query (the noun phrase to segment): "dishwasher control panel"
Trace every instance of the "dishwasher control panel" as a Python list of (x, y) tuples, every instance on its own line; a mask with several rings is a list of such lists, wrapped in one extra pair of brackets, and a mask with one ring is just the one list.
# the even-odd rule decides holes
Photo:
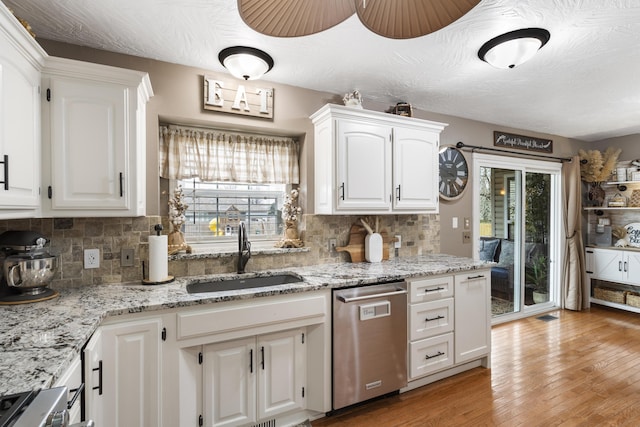
[(390, 301), (382, 301), (368, 304), (364, 304), (359, 306), (360, 310), (360, 321), (368, 320), (381, 317), (389, 316), (391, 313), (391, 306)]

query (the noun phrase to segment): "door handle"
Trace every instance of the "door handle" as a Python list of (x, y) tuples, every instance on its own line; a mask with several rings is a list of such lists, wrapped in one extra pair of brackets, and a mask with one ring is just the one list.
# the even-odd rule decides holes
[(9, 190), (9, 164), (8, 155), (4, 155), (3, 157), (3, 161), (0, 161), (0, 163), (3, 163), (4, 169), (4, 181), (0, 181), (0, 184), (4, 184), (4, 190)]
[(400, 183), (396, 189), (396, 200), (399, 201), (401, 200), (401, 186)]
[(102, 396), (103, 390), (103, 363), (101, 359), (98, 363), (98, 368), (93, 368), (92, 371), (98, 371), (98, 386), (93, 387), (92, 389), (94, 390), (98, 390), (98, 394)]
[(344, 182), (343, 182), (340, 187), (341, 193), (340, 199), (343, 200), (345, 200), (345, 186)]

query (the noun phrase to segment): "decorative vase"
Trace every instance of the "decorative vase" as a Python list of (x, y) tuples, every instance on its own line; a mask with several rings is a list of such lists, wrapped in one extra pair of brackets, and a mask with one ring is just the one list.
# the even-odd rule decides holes
[(297, 221), (291, 221), (287, 220), (289, 221), (285, 221), (286, 226), (285, 231), (285, 239), (294, 240), (298, 239), (299, 237), (297, 223)]
[(589, 189), (587, 195), (589, 201), (592, 206), (596, 207), (600, 207), (604, 204), (605, 196), (605, 191), (598, 182), (594, 182), (590, 184)]

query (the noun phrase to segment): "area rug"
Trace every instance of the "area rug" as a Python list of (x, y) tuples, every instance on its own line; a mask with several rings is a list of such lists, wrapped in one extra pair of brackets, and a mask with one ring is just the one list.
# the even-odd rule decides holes
[(491, 302), (492, 316), (496, 316), (504, 314), (512, 313), (514, 309), (513, 302), (494, 297), (491, 297)]

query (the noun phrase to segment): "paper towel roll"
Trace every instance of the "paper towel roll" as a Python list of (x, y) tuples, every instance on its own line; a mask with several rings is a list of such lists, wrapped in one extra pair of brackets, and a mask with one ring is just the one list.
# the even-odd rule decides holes
[(163, 235), (159, 236), (149, 236), (149, 276), (148, 278), (150, 282), (161, 282), (166, 280), (168, 276), (168, 250), (167, 235)]

